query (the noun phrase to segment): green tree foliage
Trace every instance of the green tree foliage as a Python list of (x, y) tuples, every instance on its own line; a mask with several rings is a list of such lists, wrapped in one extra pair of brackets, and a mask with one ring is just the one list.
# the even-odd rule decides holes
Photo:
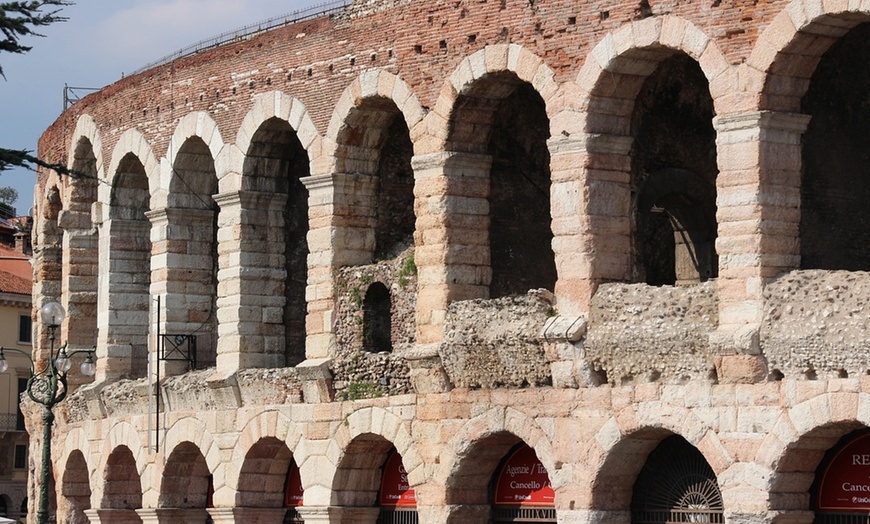
[[(20, 38), (27, 36), (44, 36), (34, 31), (35, 28), (66, 20), (66, 18), (58, 15), (60, 9), (44, 11), (45, 8), (55, 7), (59, 8), (71, 4), (66, 0), (33, 0), (29, 1), (0, 2), (0, 29), (4, 38), (0, 42), (0, 51), (10, 52), (19, 54), (29, 51), (31, 47), (20, 44)], [(5, 76), (0, 64), (0, 76)]]
[[(0, 30), (3, 38), (0, 42), (0, 52), (8, 52), (20, 54), (28, 51), (32, 48), (21, 43), (22, 37), (37, 36), (43, 36), (36, 32), (36, 28), (67, 20), (59, 14), (61, 8), (72, 4), (67, 0), (29, 0), (26, 1), (0, 2)], [(70, 174), (64, 166), (53, 166), (41, 161), (25, 150), (13, 150), (0, 148), (0, 172), (15, 166), (32, 168), (33, 164), (51, 168), (60, 167), (60, 172)], [(17, 194), (0, 195), (0, 199), (7, 203), (12, 203), (15, 201), (3, 200), (13, 196), (17, 199)], [(6, 79), (1, 65), (0, 65), (0, 76)], [(12, 188), (0, 188), (3, 192)]]

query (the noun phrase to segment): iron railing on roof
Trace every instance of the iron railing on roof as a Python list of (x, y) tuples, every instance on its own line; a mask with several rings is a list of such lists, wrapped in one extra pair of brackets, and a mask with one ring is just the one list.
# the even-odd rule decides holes
[(194, 55), (227, 44), (249, 39), (261, 33), (280, 27), (311, 19), (343, 10), (346, 6), (350, 5), (352, 0), (330, 0), (309, 7), (247, 25), (237, 29), (223, 33), (214, 37), (202, 40), (163, 57), (131, 73), (135, 75), (158, 66), (164, 65), (178, 59)]

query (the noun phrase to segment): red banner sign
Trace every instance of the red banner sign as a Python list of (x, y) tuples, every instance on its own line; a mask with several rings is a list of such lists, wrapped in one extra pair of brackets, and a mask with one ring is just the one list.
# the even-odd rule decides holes
[(303, 491), (300, 472), (295, 460), (291, 460), (285, 483), (285, 498), (284, 503), (285, 507), (297, 507), (303, 505)]
[(407, 473), (403, 467), (401, 455), (397, 452), (392, 452), (388, 458), (384, 466), (379, 499), (380, 506), (389, 507), (397, 507), (416, 508), (416, 503), (415, 490), (409, 486)]
[(844, 446), (831, 460), (824, 472), (819, 486), (818, 493), (817, 509), (824, 511), (870, 512), (870, 434), (864, 434), (854, 439)]
[(548, 473), (537, 457), (533, 449), (525, 445), (518, 449), (509, 457), (500, 473), (496, 484), (494, 505), (501, 506), (521, 506), (554, 507), (554, 491), (550, 483)]

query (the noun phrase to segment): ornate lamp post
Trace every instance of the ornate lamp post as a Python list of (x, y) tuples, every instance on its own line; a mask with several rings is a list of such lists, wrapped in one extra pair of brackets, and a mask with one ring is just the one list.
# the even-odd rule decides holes
[(83, 350), (67, 353), (66, 344), (61, 345), (55, 350), (55, 332), (65, 318), (66, 312), (58, 302), (48, 302), (40, 309), (40, 318), (49, 330), (50, 351), (48, 361), (43, 369), (38, 370), (31, 355), (18, 349), (0, 347), (0, 373), (6, 372), (8, 365), (4, 352), (15, 352), (27, 357), (30, 362), (30, 375), (25, 388), (30, 399), (43, 406), (43, 440), (42, 444), (39, 501), (37, 520), (38, 524), (49, 524), (48, 480), (51, 468), (51, 438), (54, 419), (53, 408), (65, 399), (68, 392), (67, 373), (72, 365), (71, 357), (82, 352), (86, 357), (80, 368), (83, 375), (93, 376), (96, 370), (94, 350)]

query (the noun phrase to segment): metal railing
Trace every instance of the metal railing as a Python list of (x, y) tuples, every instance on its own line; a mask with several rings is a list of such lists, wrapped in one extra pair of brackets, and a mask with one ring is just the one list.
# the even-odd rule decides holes
[(194, 55), (224, 45), (249, 39), (261, 33), (280, 27), (296, 23), (340, 11), (350, 4), (352, 0), (331, 0), (282, 15), (244, 26), (195, 43), (188, 46), (148, 64), (133, 72), (132, 76), (145, 71), (171, 62), (178, 59)]
[(0, 414), (0, 431), (25, 431), (23, 420), (24, 419), (17, 414), (13, 413)]

